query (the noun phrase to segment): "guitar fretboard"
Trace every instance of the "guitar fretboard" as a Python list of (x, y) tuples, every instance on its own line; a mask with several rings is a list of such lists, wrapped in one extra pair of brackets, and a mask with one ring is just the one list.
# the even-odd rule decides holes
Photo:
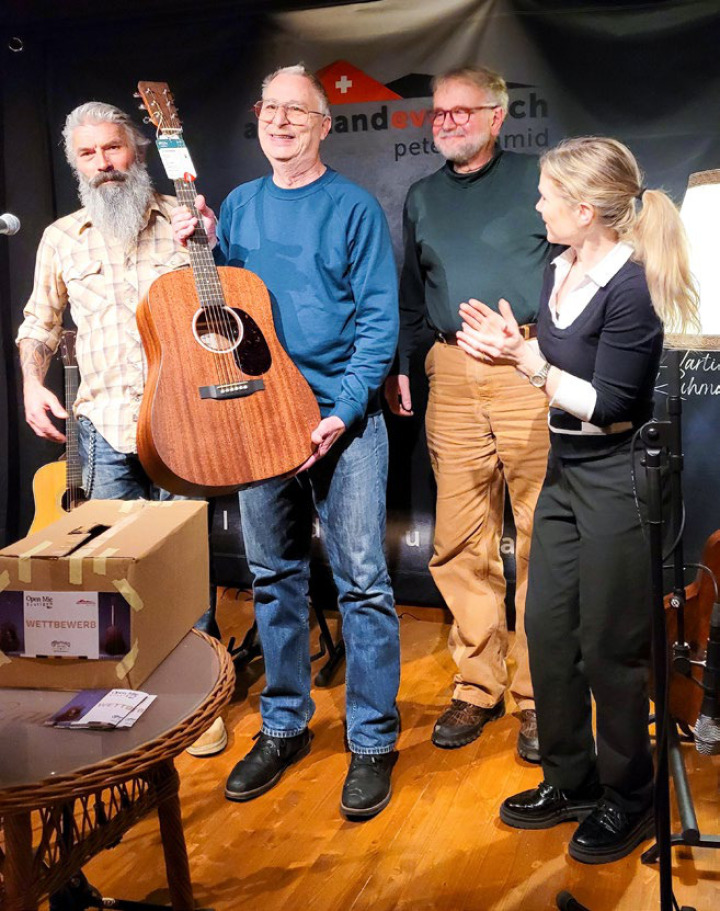
[(77, 396), (79, 381), (79, 371), (77, 366), (64, 366), (65, 389), (65, 399), (68, 416), (66, 423), (66, 459), (67, 487), (71, 494), (71, 501), (75, 499), (72, 493), (82, 486), (82, 474), (78, 444), (78, 425), (72, 409)]
[(194, 233), (188, 240), (187, 245), (196, 286), (200, 302), (205, 309), (225, 306), (225, 301), (216, 265), (208, 243), (208, 238), (204, 228), (203, 221), (196, 210), (194, 202), (196, 192), (193, 182), (177, 179), (174, 181), (177, 198), (180, 204), (187, 206), (198, 219), (198, 225)]

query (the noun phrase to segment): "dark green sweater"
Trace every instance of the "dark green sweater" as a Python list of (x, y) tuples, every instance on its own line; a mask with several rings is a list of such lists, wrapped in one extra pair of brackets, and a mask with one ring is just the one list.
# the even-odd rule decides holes
[(509, 301), (519, 324), (536, 321), (543, 273), (551, 248), (547, 241), (544, 223), (535, 209), (539, 172), (536, 158), (498, 149), (493, 159), (482, 170), (466, 175), (458, 175), (449, 163), (433, 174), (415, 183), (409, 190), (404, 209), (404, 261), (400, 284), (400, 333), (398, 367), (400, 373), (407, 374), (411, 357), (426, 318), (434, 329), (452, 335), (461, 328), (458, 305), (473, 296), (496, 310), (501, 296)]

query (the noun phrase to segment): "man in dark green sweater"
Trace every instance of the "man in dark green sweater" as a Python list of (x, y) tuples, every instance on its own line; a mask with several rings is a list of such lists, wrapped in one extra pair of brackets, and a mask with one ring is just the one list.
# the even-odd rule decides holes
[[(528, 761), (539, 762), (534, 705), (523, 620), (532, 517), (545, 472), (548, 444), (546, 398), (511, 367), (475, 362), (456, 345), (456, 333), (461, 327), (458, 305), (474, 296), (495, 309), (500, 298), (507, 299), (530, 337), (534, 334), (542, 275), (549, 249), (542, 220), (536, 212), (538, 172), (535, 158), (500, 150), (497, 142), (509, 101), (504, 79), (486, 68), (464, 67), (435, 78), (432, 123), (434, 143), (447, 160), (443, 168), (411, 186), (404, 211), (405, 256), (400, 287), (399, 375), (387, 380), (386, 397), (395, 414), (412, 414), (408, 364), (426, 320), (437, 336), (425, 363), (431, 391), (425, 420), (428, 444), (438, 490), (432, 575), (455, 619), (448, 645), (458, 669), (452, 701), (435, 724), (432, 740), (440, 748), (455, 748), (477, 739), (486, 723), (505, 713), (504, 694), (509, 688), (520, 716), (519, 755)], [(509, 490), (517, 532), (515, 674), (510, 682), (506, 665), (508, 642), (504, 600), (505, 584), (500, 550), (506, 483)]]

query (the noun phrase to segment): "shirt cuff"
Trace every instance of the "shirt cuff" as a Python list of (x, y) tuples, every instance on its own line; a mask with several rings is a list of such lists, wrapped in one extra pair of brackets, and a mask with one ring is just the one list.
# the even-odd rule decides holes
[(344, 401), (338, 401), (330, 413), (340, 418), (343, 422), (346, 429), (361, 417), (357, 408)]
[(549, 404), (553, 407), (558, 408), (586, 422), (590, 422), (596, 404), (597, 394), (591, 383), (562, 371), (557, 389)]

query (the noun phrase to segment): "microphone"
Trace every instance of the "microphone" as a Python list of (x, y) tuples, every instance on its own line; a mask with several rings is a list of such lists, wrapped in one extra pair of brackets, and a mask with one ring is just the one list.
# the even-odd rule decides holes
[(694, 730), (695, 744), (697, 752), (706, 755), (720, 755), (720, 602), (715, 602), (712, 609), (702, 684), (704, 693), (700, 711)]
[(16, 216), (9, 213), (4, 213), (0, 218), (0, 235), (14, 235), (20, 230), (21, 224), (20, 220)]

